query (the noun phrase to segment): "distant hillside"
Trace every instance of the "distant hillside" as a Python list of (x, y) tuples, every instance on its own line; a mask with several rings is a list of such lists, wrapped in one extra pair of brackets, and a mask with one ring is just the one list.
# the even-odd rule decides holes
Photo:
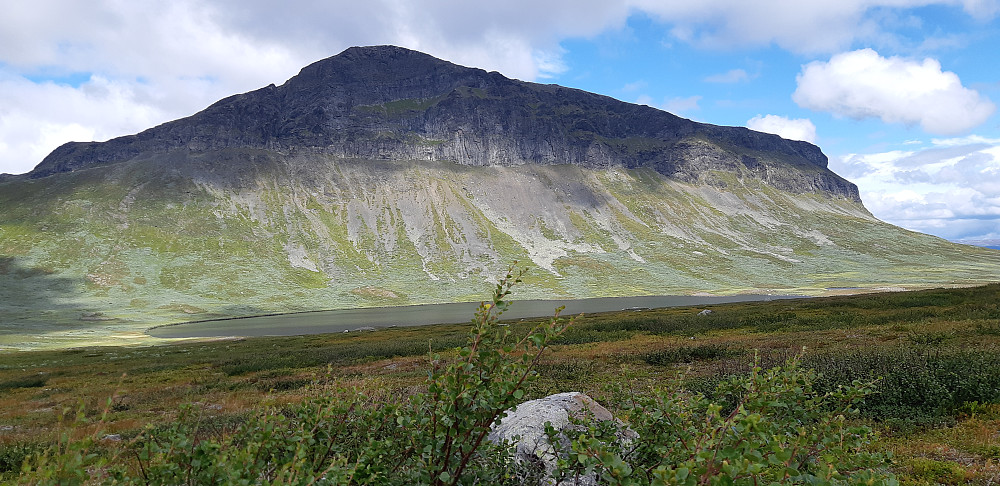
[(961, 240), (957, 240), (954, 242), (961, 244), (977, 246), (987, 248), (1000, 250), (1000, 240), (994, 239), (963, 239)]

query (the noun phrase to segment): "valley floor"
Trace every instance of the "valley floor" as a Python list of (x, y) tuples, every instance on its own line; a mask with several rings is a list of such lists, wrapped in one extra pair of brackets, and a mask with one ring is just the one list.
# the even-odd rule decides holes
[[(583, 391), (615, 411), (616, 387), (639, 393), (673, 382), (681, 372), (686, 388), (709, 393), (720, 377), (747, 372), (756, 355), (766, 367), (802, 352), (804, 364), (824, 374), (817, 386), (831, 387), (854, 380), (881, 380), (862, 408), (862, 420), (881, 431), (875, 448), (895, 452), (894, 471), (908, 484), (996, 484), (1000, 473), (1000, 284), (981, 287), (649, 310), (623, 311), (582, 316), (546, 355), (536, 368), (540, 374), (525, 399), (566, 391)], [(438, 325), (343, 334), (235, 339), (152, 346), (90, 347), (67, 350), (0, 354), (0, 477), (14, 478), (23, 458), (46, 447), (68, 424), (58, 418), (68, 411), (68, 421), (78, 412), (90, 420), (71, 429), (76, 437), (95, 436), (99, 450), (111, 451), (135, 437), (147, 424), (161, 426), (177, 419), (182, 404), (192, 404), (205, 426), (220, 433), (267, 407), (278, 407), (344, 387), (365, 391), (376, 399), (403, 396), (421, 388), (426, 376), (428, 347), (445, 354), (466, 341), (466, 325)], [(511, 323), (515, 332), (524, 330), (531, 320)]]
[[(75, 320), (34, 318), (26, 322), (7, 320), (0, 322), (0, 355), (11, 352), (54, 350), (103, 346), (128, 347), (173, 344), (206, 338), (264, 336), (287, 336), (341, 332), (362, 328), (424, 325), (446, 322), (464, 322), (475, 308), (476, 302), (415, 305), (411, 306), (370, 307), (240, 316), (225, 316), (216, 314), (192, 313), (187, 320), (168, 319), (161, 323), (141, 321), (135, 322), (117, 318), (85, 317)], [(754, 289), (752, 294), (725, 294), (697, 293), (692, 295), (619, 297), (561, 300), (532, 300), (512, 310), (518, 318), (543, 316), (559, 305), (567, 305), (572, 312), (608, 312), (636, 307), (656, 308), (806, 297), (846, 296), (920, 290), (932, 287), (883, 285), (872, 287), (838, 287), (819, 289), (804, 288), (775, 290)], [(382, 316), (387, 309), (397, 317), (396, 321)], [(376, 315), (375, 323), (365, 321), (369, 315)], [(419, 316), (409, 310), (420, 309)], [(973, 285), (954, 286), (961, 289)]]

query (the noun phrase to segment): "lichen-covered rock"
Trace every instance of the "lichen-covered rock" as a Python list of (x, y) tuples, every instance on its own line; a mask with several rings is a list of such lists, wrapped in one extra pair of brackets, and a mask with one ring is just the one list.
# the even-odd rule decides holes
[[(585, 394), (578, 392), (566, 392), (522, 403), (511, 410), (507, 410), (507, 416), (494, 425), (488, 439), (495, 443), (505, 442), (512, 443), (517, 438), (515, 446), (515, 459), (519, 464), (525, 477), (542, 479), (543, 484), (554, 484), (553, 476), (556, 466), (555, 450), (548, 440), (546, 433), (546, 423), (550, 423), (555, 430), (565, 433), (574, 430), (578, 426), (572, 423), (571, 418), (583, 420), (614, 421), (620, 430), (619, 439), (623, 441), (629, 441), (637, 439), (637, 434), (619, 421), (604, 407)], [(568, 485), (596, 485), (596, 478), (591, 475), (561, 482), (559, 486)], [(561, 437), (568, 441), (569, 437), (565, 434)]]

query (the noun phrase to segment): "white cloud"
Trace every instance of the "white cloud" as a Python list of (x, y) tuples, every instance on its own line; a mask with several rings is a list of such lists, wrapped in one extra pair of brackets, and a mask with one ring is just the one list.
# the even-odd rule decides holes
[[(195, 112), (224, 97), (287, 79), (311, 59), (277, 44), (257, 41), (243, 33), (228, 31), (213, 23), (215, 13), (201, 3), (186, 1), (147, 3), (104, 1), (84, 2), (58, 1), (18, 2), (0, 16), (0, 172), (20, 173), (31, 169), (54, 148), (69, 141), (99, 141), (135, 132)], [(58, 76), (71, 75), (88, 80), (77, 86), (31, 81), (27, 77), (39, 73)]]
[(556, 51), (549, 51), (539, 50), (534, 53), (534, 62), (537, 67), (537, 76), (543, 79), (550, 78), (563, 73), (569, 69), (562, 58), (563, 50), (559, 49)]
[(972, 136), (959, 139), (933, 140), (929, 148), (913, 151), (896, 151), (866, 154), (855, 154), (831, 158), (830, 168), (857, 184), (866, 207), (878, 218), (909, 229), (938, 235), (949, 239), (980, 238), (1000, 234), (1000, 140)]
[(726, 72), (709, 76), (705, 78), (705, 82), (716, 83), (736, 83), (744, 81), (749, 81), (750, 77), (746, 71), (742, 69), (733, 69)]
[(564, 69), (561, 41), (568, 38), (591, 37), (607, 30), (622, 28), (632, 9), (631, 0), (510, 0), (502, 2), (444, 2), (428, 0), (370, 0), (365, 2), (337, 1), (330, 2), (292, 1), (280, 9), (276, 9), (273, 2), (264, 0), (217, 0), (215, 20), (222, 29), (237, 33), (245, 33), (255, 39), (301, 51), (301, 46), (308, 46), (315, 59), (328, 56), (352, 45), (392, 44), (414, 49), (461, 64), (496, 70), (518, 79), (535, 80)]
[(699, 103), (703, 96), (696, 95), (685, 97), (673, 97), (664, 99), (662, 103), (658, 103), (651, 97), (645, 94), (640, 94), (634, 103), (649, 106), (663, 110), (679, 116), (690, 116), (691, 112), (700, 110)]
[(975, 91), (964, 87), (956, 74), (942, 70), (940, 63), (930, 57), (919, 62), (896, 57), (884, 58), (870, 48), (834, 55), (829, 62), (816, 61), (805, 65), (797, 78), (798, 86), (792, 97), (798, 105), (814, 110), (828, 112), (855, 119), (878, 118), (887, 123), (919, 124), (925, 131), (933, 134), (950, 135), (965, 132), (981, 124), (994, 113), (996, 107), (992, 102)]
[(674, 114), (680, 115), (689, 113), (700, 109), (699, 102), (702, 98), (699, 94), (687, 97), (675, 97), (667, 99), (660, 107), (664, 110)]
[(997, 16), (1000, 11), (1000, 1), (994, 0), (963, 0), (962, 3), (964, 9), (971, 15), (980, 19), (991, 19)]
[(791, 119), (784, 117), (770, 114), (764, 116), (758, 115), (747, 121), (746, 126), (751, 129), (762, 132), (775, 134), (787, 139), (805, 141), (815, 144), (816, 138), (816, 126), (808, 119)]
[(998, 2), (994, 0), (964, 0), (959, 2), (948, 0), (824, 0), (802, 1), (766, 0), (760, 1), (730, 0), (702, 0), (694, 2), (651, 0), (636, 0), (635, 5), (652, 16), (673, 24), (673, 36), (681, 41), (712, 48), (726, 48), (774, 45), (793, 52), (810, 54), (835, 52), (848, 48), (856, 41), (879, 42), (893, 36), (887, 32), (895, 19), (884, 14), (888, 10), (898, 10), (929, 5), (961, 5), (967, 14), (979, 20), (991, 20), (998, 12)]
[(976, 144), (988, 144), (1000, 146), (1000, 139), (985, 137), (973, 134), (968, 136), (963, 137), (940, 139), (932, 139), (932, 143), (937, 146), (951, 147), (954, 146), (964, 146)]
[(157, 83), (167, 79), (190, 79), (210, 77), (219, 82), (240, 84), (246, 89), (259, 86), (261, 82), (287, 78), (315, 56), (307, 50), (254, 37), (251, 33), (227, 29), (218, 22), (225, 15), (208, 3), (186, 0), (153, 3), (104, 0), (83, 3), (70, 0), (51, 0), (26, 3), (0, 17), (0, 60), (12, 68), (27, 73), (50, 66), (69, 72), (99, 72), (108, 78), (133, 80), (140, 76), (150, 83)]
[(95, 76), (78, 87), (45, 83), (34, 83), (23, 78), (0, 76), (0, 129), (4, 142), (0, 147), (0, 170), (7, 172), (19, 173), (28, 171), (57, 146), (72, 140), (82, 141), (103, 140), (124, 133), (135, 132), (166, 120), (171, 116), (146, 101), (147, 95), (133, 90), (134, 86)]
[(649, 85), (646, 81), (640, 80), (630, 83), (626, 83), (621, 89), (621, 91), (626, 92), (634, 92), (645, 88)]

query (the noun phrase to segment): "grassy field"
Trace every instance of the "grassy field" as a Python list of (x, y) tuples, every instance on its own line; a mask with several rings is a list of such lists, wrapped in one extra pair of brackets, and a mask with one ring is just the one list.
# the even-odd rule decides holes
[[(537, 367), (540, 378), (531, 385), (525, 400), (563, 391), (584, 391), (614, 411), (613, 385), (641, 393), (683, 375), (688, 388), (710, 394), (723, 377), (747, 372), (756, 355), (766, 367), (801, 352), (805, 365), (824, 373), (817, 386), (825, 390), (857, 380), (881, 379), (860, 410), (862, 419), (881, 433), (876, 448), (893, 452), (895, 473), (907, 484), (996, 484), (1000, 475), (1000, 283), (983, 287), (718, 305), (707, 315), (698, 315), (705, 307), (619, 312), (582, 316), (546, 354)], [(207, 430), (222, 433), (264, 407), (293, 403), (328, 391), (332, 385), (370, 391), (377, 396), (402, 396), (420, 390), (428, 371), (427, 350), (447, 352), (466, 341), (467, 325), (438, 325), (360, 333), (209, 341), (142, 347), (100, 347), (0, 354), (0, 478), (14, 479), (24, 457), (47, 447), (64, 431), (80, 437), (96, 433), (100, 449), (111, 450), (126, 443), (148, 424), (167, 424), (177, 418), (183, 404), (193, 404)], [(515, 332), (527, 329), (531, 321), (510, 322)], [(89, 421), (67, 429), (78, 413)]]

